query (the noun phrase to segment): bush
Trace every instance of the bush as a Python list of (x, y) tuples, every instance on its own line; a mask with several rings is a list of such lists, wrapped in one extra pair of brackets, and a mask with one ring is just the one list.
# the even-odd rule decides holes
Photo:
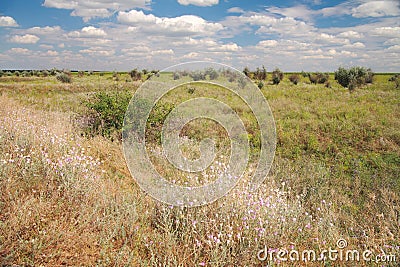
[(42, 72), (42, 76), (45, 77), (49, 76), (49, 72), (47, 70), (43, 70)]
[(335, 80), (337, 80), (339, 84), (350, 89), (351, 91), (358, 87), (359, 87), (367, 83), (371, 83), (373, 78), (374, 74), (371, 70), (372, 69), (367, 69), (363, 67), (356, 66), (349, 69), (344, 69), (346, 68), (340, 67), (335, 73)]
[(142, 79), (142, 73), (136, 69), (132, 70), (129, 73), (129, 74), (133, 81), (137, 81)]
[(289, 76), (289, 78), (290, 82), (291, 82), (296, 85), (297, 85), (300, 80), (300, 76), (297, 74), (293, 74)]
[(206, 77), (205, 73), (204, 73), (200, 71), (194, 71), (190, 73), (190, 77), (195, 81), (204, 80), (206, 79)]
[(396, 83), (395, 84), (395, 88), (399, 88), (400, 86), (400, 74), (396, 74), (390, 78), (389, 79), (388, 81)]
[(85, 105), (89, 110), (86, 116), (88, 117), (87, 121), (90, 122), (84, 130), (88, 134), (92, 136), (96, 134), (100, 134), (106, 137), (112, 137), (113, 133), (117, 133), (118, 137), (121, 138), (121, 132), (123, 124), (125, 113), (130, 101), (132, 94), (129, 92), (106, 92), (102, 91), (95, 94), (89, 100), (85, 101)]
[(240, 89), (244, 89), (247, 83), (246, 78), (245, 78), (242, 76), (240, 76), (238, 80), (238, 86)]
[(2, 70), (0, 70), (0, 76), (1, 78), (4, 74), (4, 71)]
[(219, 75), (217, 71), (216, 70), (212, 68), (209, 68), (207, 69), (205, 74), (209, 76), (210, 80), (213, 80), (218, 79)]
[(310, 79), (311, 84), (323, 84), (327, 82), (328, 82), (329, 78), (329, 74), (327, 73), (324, 74), (320, 72), (313, 73), (315, 74), (308, 73), (309, 81)]
[(72, 81), (71, 76), (67, 74), (64, 72), (57, 74), (56, 77), (57, 80), (63, 83), (71, 83)]
[(283, 72), (278, 68), (276, 68), (272, 73), (272, 80), (273, 84), (277, 85), (278, 84), (281, 82), (284, 76)]
[(267, 72), (265, 67), (263, 64), (262, 69), (261, 69), (257, 67), (257, 68), (254, 74), (254, 78), (258, 80), (266, 80), (267, 78)]
[(250, 78), (250, 75), (251, 73), (248, 67), (245, 67), (243, 70), (243, 72), (246, 76)]
[(262, 89), (264, 87), (264, 83), (261, 81), (259, 81), (258, 86), (259, 89)]
[(179, 80), (181, 78), (181, 74), (178, 72), (174, 72), (173, 75), (173, 79), (175, 80)]

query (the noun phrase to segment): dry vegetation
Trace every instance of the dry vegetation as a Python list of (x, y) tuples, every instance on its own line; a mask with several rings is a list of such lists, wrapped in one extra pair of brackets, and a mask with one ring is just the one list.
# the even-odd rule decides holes
[[(358, 89), (351, 93), (332, 82), (332, 88), (308, 84), (307, 79), (301, 77), (297, 85), (292, 85), (286, 77), (279, 85), (264, 86), (261, 90), (269, 101), (276, 120), (278, 137), (277, 155), (268, 179), (257, 192), (248, 192), (240, 185), (225, 197), (210, 205), (192, 209), (172, 207), (158, 203), (141, 191), (127, 170), (119, 141), (98, 135), (85, 136), (75, 122), (77, 115), (87, 112), (82, 102), (98, 91), (134, 91), (139, 83), (112, 80), (109, 75), (74, 77), (71, 84), (59, 84), (54, 77), (33, 78), (19, 77), (0, 77), (0, 265), (53, 266), (262, 266), (302, 266), (307, 263), (262, 262), (257, 259), (257, 252), (266, 245), (273, 251), (282, 248), (303, 250), (336, 248), (336, 241), (340, 238), (347, 239), (350, 248), (359, 250), (370, 249), (376, 255), (384, 253), (396, 254), (399, 262), (400, 190), (400, 119), (400, 91), (387, 81), (388, 76), (378, 74), (374, 84)], [(306, 266), (351, 266), (344, 262), (308, 262)], [(224, 163), (220, 163), (210, 175), (217, 176)], [(350, 265), (371, 266), (376, 264), (359, 261)], [(385, 263), (384, 266), (397, 266), (396, 263)]]

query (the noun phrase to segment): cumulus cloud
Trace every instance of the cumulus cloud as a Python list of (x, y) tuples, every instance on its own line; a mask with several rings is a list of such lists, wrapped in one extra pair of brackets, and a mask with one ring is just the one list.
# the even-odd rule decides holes
[(259, 47), (274, 47), (278, 45), (278, 42), (275, 40), (262, 40), (264, 41), (260, 41), (258, 44)]
[(400, 15), (400, 3), (397, 1), (371, 1), (364, 3), (355, 8), (352, 9), (352, 16), (357, 17), (355, 18), (374, 17), (396, 16)]
[(136, 8), (146, 8), (151, 2), (151, 0), (121, 0), (117, 1), (109, 0), (98, 0), (94, 1), (82, 0), (76, 0), (72, 1), (68, 0), (45, 0), (42, 6), (61, 9), (66, 9), (73, 10), (71, 14), (73, 16), (77, 16), (81, 17), (86, 21), (96, 17), (108, 17), (112, 15), (114, 11), (122, 11), (131, 9)]
[(24, 35), (15, 35), (10, 38), (10, 41), (14, 43), (30, 44), (34, 44), (38, 42), (41, 39), (38, 36), (30, 34), (26, 34)]
[(389, 26), (385, 27), (378, 27), (371, 31), (371, 35), (382, 36), (382, 37), (395, 38), (400, 37), (400, 27), (392, 27)]
[(18, 25), (17, 23), (12, 17), (8, 16), (0, 16), (0, 27), (17, 27)]
[(44, 27), (33, 27), (26, 30), (27, 33), (39, 35), (52, 35), (63, 32), (60, 26), (46, 26)]
[(228, 44), (222, 44), (217, 46), (211, 47), (208, 49), (211, 51), (223, 51), (221, 52), (228, 51), (233, 52), (240, 51), (242, 48), (235, 43), (230, 43)]
[(115, 54), (115, 50), (111, 49), (107, 49), (103, 47), (90, 47), (92, 48), (83, 49), (78, 52), (83, 53), (95, 56), (107, 56), (105, 57), (111, 56)]
[(132, 10), (128, 12), (119, 12), (117, 18), (119, 22), (129, 25), (138, 26), (142, 26), (142, 31), (152, 33), (166, 34), (171, 33), (179, 34), (207, 35), (211, 35), (218, 31), (223, 29), (222, 24), (209, 22), (200, 17), (192, 15), (185, 15), (177, 17), (170, 18), (164, 17), (157, 17), (151, 14), (146, 15), (141, 11)]
[(348, 31), (347, 31), (339, 33), (337, 36), (346, 38), (355, 39), (363, 38), (364, 36), (363, 34), (352, 30)]
[(219, 2), (219, 0), (178, 0), (178, 2), (179, 4), (187, 6), (188, 5), (202, 6), (203, 7), (217, 5)]
[(94, 37), (104, 37), (107, 35), (105, 31), (103, 29), (92, 27), (94, 26), (83, 27), (80, 31), (73, 31), (68, 34), (69, 37), (85, 37), (89, 38)]
[(229, 13), (244, 13), (244, 10), (238, 7), (233, 7), (231, 8), (230, 8), (226, 11)]
[(30, 50), (25, 48), (12, 48), (8, 51), (11, 53), (20, 54), (29, 54), (30, 52)]

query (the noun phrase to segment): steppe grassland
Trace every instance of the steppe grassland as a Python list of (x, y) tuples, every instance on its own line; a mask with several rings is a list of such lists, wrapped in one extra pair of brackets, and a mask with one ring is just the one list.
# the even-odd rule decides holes
[[(0, 81), (1, 93), (0, 106), (1, 120), (0, 193), (0, 253), (3, 264), (42, 265), (78, 265), (189, 266), (240, 266), (261, 264), (256, 253), (266, 245), (272, 249), (323, 249), (336, 246), (338, 238), (345, 238), (349, 243), (349, 248), (372, 249), (378, 254), (384, 249), (386, 253), (399, 253), (399, 213), (400, 119), (399, 90), (387, 81), (390, 75), (377, 75), (374, 84), (351, 92), (332, 82), (332, 88), (308, 84), (306, 77), (297, 85), (292, 85), (285, 79), (279, 86), (267, 85), (261, 90), (268, 100), (275, 118), (278, 137), (275, 161), (267, 181), (255, 194), (238, 187), (226, 197), (208, 206), (192, 209), (178, 209), (159, 204), (140, 191), (125, 165), (120, 142), (99, 136), (83, 137), (75, 122), (76, 114), (84, 114), (86, 109), (82, 102), (98, 91), (135, 91), (140, 84), (126, 81), (125, 77), (116, 82), (107, 74), (73, 78), (73, 84), (60, 84), (52, 77), (42, 78), (2, 77)], [(219, 162), (211, 175), (217, 176), (225, 162)], [(183, 89), (176, 97), (183, 99), (188, 95)], [(223, 131), (216, 131), (216, 135), (225, 138)], [(346, 263), (326, 262), (333, 265)], [(279, 262), (269, 262), (273, 266)], [(193, 126), (200, 128), (203, 124)]]

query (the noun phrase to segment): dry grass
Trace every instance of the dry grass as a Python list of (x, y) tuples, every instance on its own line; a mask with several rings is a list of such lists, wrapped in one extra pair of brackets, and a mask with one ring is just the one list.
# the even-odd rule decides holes
[[(338, 238), (346, 238), (350, 248), (361, 250), (369, 248), (377, 255), (383, 252), (399, 254), (399, 227), (400, 201), (396, 179), (399, 173), (392, 161), (377, 162), (373, 166), (365, 164), (371, 159), (369, 152), (399, 156), (398, 127), (399, 120), (393, 113), (392, 107), (398, 108), (398, 92), (389, 90), (387, 86), (356, 91), (352, 96), (345, 90), (335, 88), (331, 91), (321, 87), (322, 92), (308, 85), (298, 88), (284, 83), (278, 87), (263, 89), (274, 111), (279, 136), (278, 153), (268, 179), (257, 192), (249, 192), (240, 186), (225, 197), (207, 206), (192, 209), (171, 207), (158, 203), (140, 191), (127, 169), (121, 149), (121, 144), (99, 136), (90, 139), (81, 137), (71, 123), (71, 113), (56, 111), (57, 103), (63, 99), (56, 89), (43, 106), (40, 102), (49, 91), (32, 93), (27, 88), (15, 93), (15, 101), (6, 86), (1, 85), (5, 93), (0, 99), (0, 265), (54, 266), (262, 266), (349, 266), (344, 262), (260, 262), (256, 253), (266, 245), (273, 251), (281, 248), (302, 250), (335, 248)], [(72, 84), (61, 111), (78, 102), (68, 102), (77, 92), (85, 94), (85, 90)], [(376, 266), (362, 261), (356, 266)], [(379, 144), (379, 135), (383, 136), (385, 145)], [(348, 149), (344, 155), (337, 153), (344, 148)], [(10, 84), (12, 88), (26, 85)], [(163, 166), (157, 166), (162, 171), (168, 172)], [(370, 114), (361, 107), (369, 107)], [(380, 133), (371, 137), (369, 132)], [(318, 99), (324, 99), (324, 106)]]

